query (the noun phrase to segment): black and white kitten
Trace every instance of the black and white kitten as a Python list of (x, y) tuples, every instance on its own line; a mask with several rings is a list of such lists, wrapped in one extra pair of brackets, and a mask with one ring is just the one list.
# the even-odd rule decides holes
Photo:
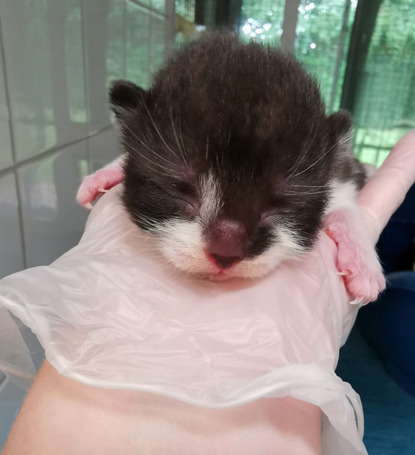
[(283, 260), (297, 257), (311, 248), (328, 212), (341, 213), (327, 229), (339, 243), (353, 243), (343, 246), (343, 262), (340, 255), (339, 267), (347, 272), (352, 296), (366, 301), (375, 298), (385, 284), (375, 251), (362, 224), (355, 196), (365, 181), (364, 169), (353, 156), (351, 148), (351, 120), (345, 112), (327, 116), (317, 84), (294, 58), (274, 49), (255, 43), (244, 45), (235, 36), (214, 34), (206, 36), (177, 53), (159, 70), (150, 89), (145, 91), (132, 83), (123, 81), (114, 82), (110, 92), (110, 103), (118, 122), (124, 153), (119, 160), (85, 179), (78, 193), (78, 199), (84, 206), (92, 201), (97, 193), (124, 180), (123, 201), (126, 209), (139, 228), (154, 235), (163, 254), (174, 266), (187, 272), (214, 279), (222, 279), (236, 276), (248, 278), (261, 276), (271, 271)]

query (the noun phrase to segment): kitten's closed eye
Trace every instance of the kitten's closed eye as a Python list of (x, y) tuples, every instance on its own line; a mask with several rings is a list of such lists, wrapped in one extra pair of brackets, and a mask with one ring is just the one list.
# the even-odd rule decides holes
[(171, 196), (178, 202), (180, 206), (185, 209), (188, 214), (193, 217), (197, 215), (199, 212), (200, 205), (195, 187), (191, 183), (184, 181), (177, 180), (177, 181), (172, 182), (168, 191)]
[(268, 204), (268, 208), (262, 213), (261, 220), (263, 222), (270, 222), (275, 217), (281, 214), (286, 213), (289, 208), (289, 203), (288, 198), (283, 195), (276, 195), (271, 197)]
[(175, 192), (189, 198), (196, 198), (196, 192), (194, 186), (188, 182), (178, 180), (171, 183), (171, 186)]

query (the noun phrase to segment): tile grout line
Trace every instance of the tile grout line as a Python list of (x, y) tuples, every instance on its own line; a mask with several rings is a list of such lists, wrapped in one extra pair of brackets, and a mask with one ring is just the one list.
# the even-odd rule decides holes
[[(13, 172), (14, 178), (14, 184), (16, 193), (19, 228), (19, 233), (23, 258), (23, 267), (27, 269), (27, 254), (24, 233), (23, 219), (22, 200), (19, 185), (19, 179), (17, 173), (17, 158), (15, 146), (14, 129), (12, 119), (12, 112), (7, 73), (6, 66), (5, 50), (2, 24), (0, 19), (0, 58), (2, 59), (6, 102), (8, 113), (8, 121), (10, 138), (12, 155), (13, 165), (9, 168), (9, 172)], [(2, 172), (0, 174), (1, 177)]]
[(122, 1), (123, 9), (122, 13), (123, 35), (123, 60), (124, 58), (123, 71), (124, 69), (123, 79), (127, 80), (128, 79), (127, 74), (128, 68), (128, 64), (127, 60), (128, 56), (127, 41), (128, 37), (127, 26), (128, 16), (127, 5), (126, 1)]
[[(83, 70), (84, 92), (84, 104), (86, 112), (87, 117), (86, 130), (89, 135), (89, 129), (91, 117), (90, 101), (89, 96), (89, 86), (87, 72), (87, 52), (86, 45), (87, 41), (86, 34), (87, 19), (86, 8), (86, 0), (81, 0), (81, 34), (82, 48)], [(92, 170), (91, 154), (90, 151), (89, 141), (87, 141), (86, 146), (86, 152), (89, 172), (93, 171)]]
[(174, 0), (165, 0), (165, 12), (166, 14), (164, 28), (164, 38), (165, 42), (164, 57), (165, 62), (171, 54), (174, 48), (174, 34), (175, 12), (175, 4)]
[(84, 137), (50, 148), (36, 155), (21, 161), (12, 166), (0, 170), (0, 177), (1, 177), (17, 169), (27, 165), (35, 163), (40, 160), (48, 157), (61, 150), (89, 139), (94, 137), (104, 132), (113, 128), (113, 124), (111, 124), (91, 133)]
[(152, 32), (153, 20), (153, 15), (149, 14), (149, 18), (148, 25), (149, 25), (148, 30), (148, 37), (147, 35), (148, 40), (147, 51), (148, 51), (147, 64), (147, 87), (151, 86), (150, 85), (151, 75), (150, 77), (152, 60), (153, 59), (152, 52), (153, 47), (152, 42)]

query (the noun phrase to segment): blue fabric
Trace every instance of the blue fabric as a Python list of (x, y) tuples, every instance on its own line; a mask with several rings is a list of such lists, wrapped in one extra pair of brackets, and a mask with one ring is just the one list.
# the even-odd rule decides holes
[(384, 270), (386, 274), (400, 270), (412, 269), (413, 262), (415, 257), (415, 184), (408, 192), (404, 201), (396, 211), (383, 231), (378, 242), (377, 247), (380, 259)]
[(415, 272), (398, 272), (388, 275), (388, 286), (376, 302), (361, 309), (357, 322), (362, 334), (373, 346), (384, 362), (387, 370), (402, 387), (415, 396)]
[(364, 339), (356, 327), (352, 332), (345, 346), (341, 349), (339, 363), (336, 373), (344, 380), (350, 383), (359, 394), (362, 401), (365, 418), (365, 424), (364, 441), (369, 455), (415, 455), (415, 397), (406, 392), (388, 373), (383, 362), (374, 350)]
[(415, 275), (413, 271), (415, 256), (415, 184), (409, 191), (404, 201), (394, 214), (382, 234), (378, 244), (379, 254), (387, 275), (387, 287), (376, 302), (361, 309), (357, 319), (357, 324), (366, 340), (372, 345), (384, 362), (387, 370), (396, 381), (410, 393), (415, 396)]

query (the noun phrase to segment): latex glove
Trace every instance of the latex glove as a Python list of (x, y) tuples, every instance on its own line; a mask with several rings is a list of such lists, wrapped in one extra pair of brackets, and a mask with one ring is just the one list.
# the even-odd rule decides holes
[[(334, 373), (340, 347), (345, 341), (354, 322), (358, 308), (351, 305), (341, 277), (336, 270), (337, 249), (334, 243), (323, 231), (313, 250), (300, 260), (281, 264), (275, 272), (261, 280), (237, 280), (215, 283), (184, 276), (163, 261), (149, 235), (141, 233), (129, 219), (119, 200), (120, 190), (118, 186), (107, 193), (98, 203), (89, 217), (85, 232), (79, 244), (48, 267), (38, 267), (15, 274), (0, 282), (0, 302), (36, 333), (45, 349), (47, 359), (62, 374), (92, 386), (135, 389), (166, 395), (193, 404), (212, 407), (229, 407), (246, 403), (262, 397), (292, 397), (320, 406), (324, 414), (323, 438), (329, 446), (328, 453), (366, 453), (362, 442), (363, 418), (359, 396)], [(413, 130), (399, 142), (384, 165), (370, 181), (359, 199), (368, 218), (374, 240), (415, 178), (415, 134)], [(381, 196), (377, 189), (384, 186), (383, 174), (389, 183), (388, 197)]]

